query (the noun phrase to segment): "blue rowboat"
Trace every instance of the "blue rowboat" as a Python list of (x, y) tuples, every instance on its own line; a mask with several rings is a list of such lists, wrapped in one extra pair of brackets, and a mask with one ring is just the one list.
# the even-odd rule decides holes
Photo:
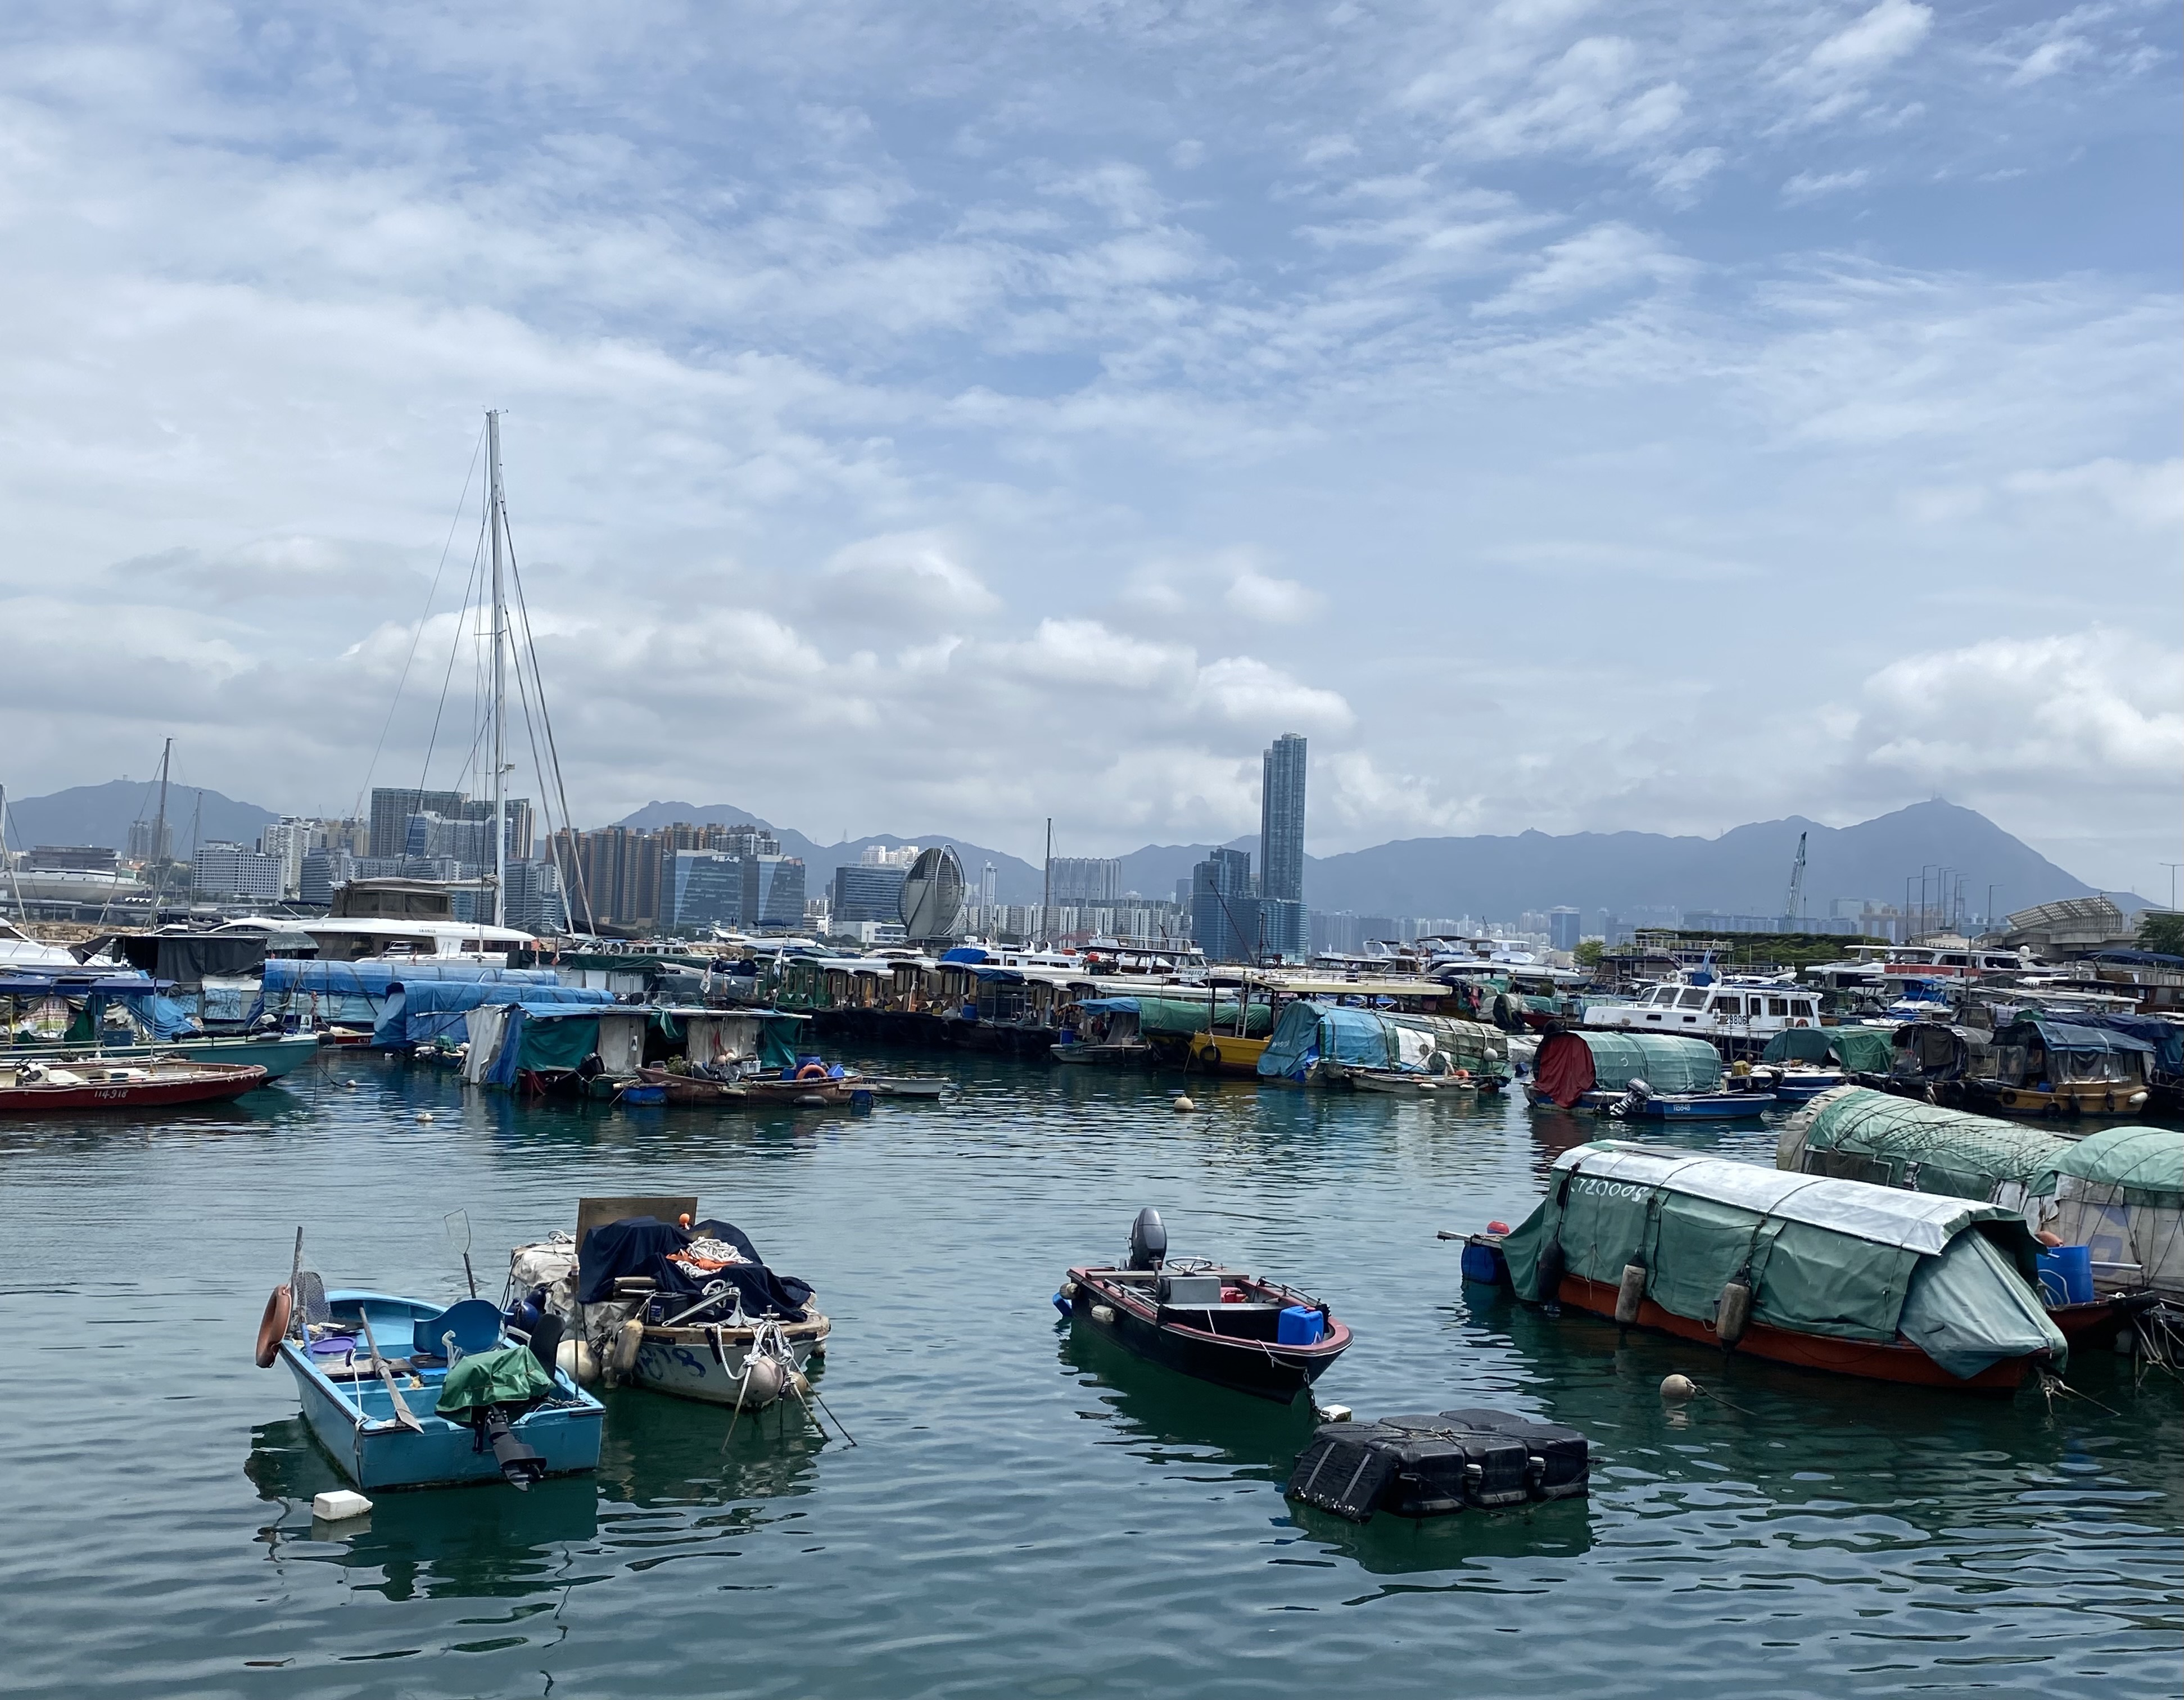
[(1685, 1094), (1655, 1093), (1635, 1102), (1625, 1102), (1618, 1106), (1620, 1115), (1630, 1118), (1691, 1119), (1755, 1117), (1779, 1104), (1774, 1093), (1719, 1091), (1712, 1093)]
[[(296, 1378), (305, 1422), (337, 1465), (359, 1489), (370, 1490), (516, 1480), (480, 1429), (439, 1415), (435, 1408), (449, 1372), (448, 1335), (455, 1335), (454, 1356), (470, 1358), (512, 1344), (492, 1302), (476, 1299), (451, 1307), (367, 1290), (337, 1290), (326, 1293), (326, 1320), (308, 1326), (309, 1345), (293, 1330), (281, 1337), (279, 1356)], [(503, 1435), (538, 1456), (527, 1475), (562, 1474), (595, 1469), (600, 1455), (604, 1407), (557, 1368), (542, 1401), (507, 1417)], [(382, 1359), (391, 1366), (386, 1380), (375, 1371), (363, 1324), (367, 1318)], [(411, 1421), (398, 1415), (387, 1379), (399, 1391)]]

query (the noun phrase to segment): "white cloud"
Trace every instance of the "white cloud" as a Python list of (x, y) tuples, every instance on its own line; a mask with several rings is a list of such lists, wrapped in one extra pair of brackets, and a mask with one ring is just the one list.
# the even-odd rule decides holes
[(1864, 187), (1869, 181), (1869, 172), (1863, 167), (1832, 172), (1801, 172), (1784, 181), (1780, 195), (1785, 203), (1800, 203)]
[(1818, 70), (1830, 72), (1864, 72), (1880, 68), (1914, 51), (1929, 35), (1933, 24), (1933, 9), (1914, 0), (1881, 0), (1880, 3), (1815, 47), (1808, 57), (1807, 64)]
[(1546, 248), (1537, 263), (1497, 294), (1473, 309), (1479, 315), (1534, 314), (1552, 310), (1601, 293), (1645, 283), (1667, 283), (1686, 278), (1696, 270), (1691, 262), (1672, 253), (1658, 237), (1620, 222), (1607, 222)]
[(1323, 598), (1297, 581), (1271, 577), (1247, 570), (1239, 572), (1228, 588), (1224, 599), (1229, 607), (1247, 618), (1269, 624), (1297, 624), (1312, 617), (1323, 606)]
[(2135, 808), (2155, 786), (2172, 817), (2177, 778), (2184, 767), (2184, 660), (2172, 646), (2153, 644), (2131, 631), (2097, 629), (2031, 639), (1994, 639), (1947, 650), (1912, 655), (1886, 666), (1868, 680), (1851, 758), (1878, 773), (1953, 793), (2042, 805), (2051, 810)]

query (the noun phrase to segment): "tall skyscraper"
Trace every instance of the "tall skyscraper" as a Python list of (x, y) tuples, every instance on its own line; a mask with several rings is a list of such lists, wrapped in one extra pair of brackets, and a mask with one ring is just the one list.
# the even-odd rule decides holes
[(1303, 900), (1304, 852), (1307, 739), (1293, 733), (1279, 737), (1264, 754), (1259, 888), (1261, 896), (1287, 900)]
[(1304, 906), (1304, 833), (1306, 777), (1306, 739), (1291, 733), (1277, 738), (1263, 757), (1260, 878), (1262, 950), (1288, 960), (1299, 960), (1309, 955), (1308, 917)]

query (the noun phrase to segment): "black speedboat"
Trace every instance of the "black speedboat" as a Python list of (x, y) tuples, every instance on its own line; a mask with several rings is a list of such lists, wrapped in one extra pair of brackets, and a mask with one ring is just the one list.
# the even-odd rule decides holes
[(1351, 1342), (1351, 1330), (1332, 1317), (1325, 1303), (1289, 1287), (1200, 1259), (1167, 1259), (1166, 1230), (1156, 1210), (1142, 1209), (1132, 1228), (1126, 1264), (1120, 1268), (1091, 1265), (1072, 1268), (1056, 1301), (1074, 1323), (1091, 1328), (1142, 1358), (1215, 1384), (1286, 1404), (1316, 1381)]

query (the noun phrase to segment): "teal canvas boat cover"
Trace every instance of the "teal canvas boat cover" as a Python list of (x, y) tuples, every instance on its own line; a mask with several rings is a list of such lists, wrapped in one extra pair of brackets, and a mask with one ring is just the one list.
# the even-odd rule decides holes
[(1752, 1285), (1755, 1322), (1797, 1332), (1887, 1344), (1902, 1336), (1918, 1345), (1949, 1374), (1968, 1380), (1997, 1362), (2042, 1351), (2059, 1368), (2067, 1361), (2067, 1345), (2039, 1303), (2033, 1284), (2038, 1247), (2020, 1215), (1991, 1204), (1769, 1169), (1747, 1163), (1610, 1140), (1582, 1144), (1557, 1159), (1546, 1197), (1503, 1245), (1518, 1296), (1540, 1301), (1539, 1257), (1550, 1242), (1560, 1244), (1568, 1273), (1614, 1288), (1634, 1262), (1646, 1267), (1646, 1296), (1675, 1316), (1711, 1323), (1724, 1286), (1740, 1275)]
[(1778, 1136), (1778, 1168), (2022, 1207), (2027, 1199), (2053, 1195), (2062, 1161), (2071, 1152), (2075, 1142), (2042, 1128), (1947, 1108), (1864, 1087), (1845, 1086), (1819, 1095), (1789, 1119)]
[(1622, 1033), (1587, 1030), (1554, 1032), (1543, 1040), (1535, 1062), (1535, 1075), (1540, 1091), (1566, 1109), (1591, 1090), (1622, 1090), (1640, 1078), (1657, 1092), (1679, 1094), (1715, 1091), (1722, 1079), (1721, 1056), (1710, 1041), (1696, 1037), (1646, 1033)]
[(1427, 1073), (1466, 1068), (1474, 1076), (1505, 1080), (1512, 1077), (1505, 1036), (1481, 1024), (1451, 1017), (1409, 1014), (1298, 999), (1285, 1007), (1256, 1065), (1260, 1078), (1304, 1081), (1319, 1064)]
[(2114, 1187), (2138, 1201), (2175, 1207), (2184, 1205), (2184, 1131), (2137, 1126), (2109, 1128), (2070, 1142), (2055, 1166), (2059, 1173), (2089, 1184)]
[(1847, 1026), (1788, 1028), (1772, 1037), (1761, 1056), (1768, 1063), (1835, 1062), (1847, 1071), (1886, 1076), (1891, 1072), (1893, 1059), (1891, 1029), (1875, 1027)]

